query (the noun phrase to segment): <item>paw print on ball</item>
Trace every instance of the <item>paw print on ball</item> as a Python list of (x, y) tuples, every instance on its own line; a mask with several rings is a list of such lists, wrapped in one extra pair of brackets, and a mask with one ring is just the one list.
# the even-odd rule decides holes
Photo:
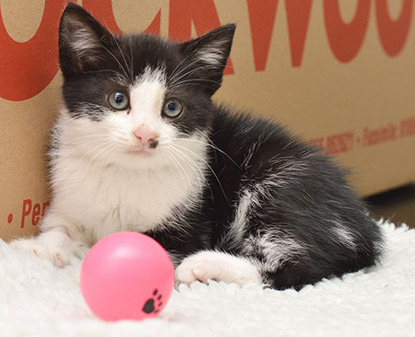
[(155, 289), (152, 295), (152, 298), (148, 299), (145, 304), (142, 310), (144, 312), (147, 314), (156, 313), (158, 313), (160, 308), (161, 307), (163, 303), (161, 300), (162, 298), (162, 294), (158, 295), (158, 291), (159, 290)]

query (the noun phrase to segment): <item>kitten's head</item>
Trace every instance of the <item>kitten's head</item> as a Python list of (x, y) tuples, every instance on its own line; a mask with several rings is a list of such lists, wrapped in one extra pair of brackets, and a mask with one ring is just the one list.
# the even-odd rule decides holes
[(70, 126), (67, 136), (72, 145), (85, 155), (108, 164), (118, 164), (133, 167), (150, 167), (169, 164), (169, 160), (177, 154), (185, 157), (198, 150), (213, 118), (213, 108), (211, 97), (221, 85), (223, 73), (230, 51), (235, 28), (234, 24), (223, 26), (201, 37), (182, 43), (167, 41), (154, 36), (144, 34), (119, 36), (113, 35), (87, 12), (76, 4), (69, 4), (62, 15), (59, 34), (59, 52), (60, 66), (64, 76), (63, 95), (66, 110), (66, 121)]

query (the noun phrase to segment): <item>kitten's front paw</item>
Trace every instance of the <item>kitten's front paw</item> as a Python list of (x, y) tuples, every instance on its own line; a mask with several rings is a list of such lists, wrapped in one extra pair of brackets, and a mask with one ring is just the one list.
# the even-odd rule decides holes
[(220, 264), (214, 261), (204, 261), (199, 259), (195, 256), (186, 259), (177, 267), (176, 272), (176, 279), (179, 283), (183, 283), (189, 285), (194, 282), (197, 281), (208, 284), (207, 283), (209, 279), (219, 281), (223, 279), (223, 274), (220, 278)]
[(47, 245), (42, 242), (37, 238), (31, 238), (29, 239), (18, 239), (10, 242), (10, 246), (15, 249), (20, 249), (33, 252), (35, 254), (40, 257), (49, 259), (55, 266), (59, 267), (63, 267), (69, 263), (70, 255), (62, 249), (55, 247), (51, 247)]
[(236, 283), (240, 285), (248, 283), (261, 283), (261, 277), (257, 269), (252, 263), (245, 259), (230, 255), (225, 253), (212, 251), (204, 251), (188, 257), (176, 268), (176, 280), (180, 283), (184, 283), (188, 285), (196, 281), (208, 284), (208, 280), (221, 281), (228, 283)]

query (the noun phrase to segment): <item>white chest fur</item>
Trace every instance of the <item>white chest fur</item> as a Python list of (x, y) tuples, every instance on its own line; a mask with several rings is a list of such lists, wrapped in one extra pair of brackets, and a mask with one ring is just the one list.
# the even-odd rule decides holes
[[(143, 232), (155, 228), (171, 215), (175, 207), (187, 208), (192, 206), (196, 200), (202, 188), (201, 184), (190, 184), (190, 181), (198, 181), (198, 179), (184, 180), (183, 175), (174, 167), (167, 167), (154, 170), (145, 169), (139, 170), (132, 170), (113, 166), (97, 167), (93, 171), (87, 167), (89, 163), (79, 158), (66, 158), (57, 164), (58, 178), (54, 179), (54, 195), (53, 206), (56, 211), (75, 221), (77, 225), (84, 227), (93, 236), (91, 240), (96, 240), (116, 231), (127, 230), (133, 230)], [(189, 169), (187, 173), (190, 179), (199, 171)]]

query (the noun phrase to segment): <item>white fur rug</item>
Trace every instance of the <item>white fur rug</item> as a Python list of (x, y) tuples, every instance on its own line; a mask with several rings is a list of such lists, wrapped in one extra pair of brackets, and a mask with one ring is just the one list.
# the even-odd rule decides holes
[(396, 228), (393, 224), (383, 223), (382, 227), (386, 233), (388, 249), (381, 266), (347, 275), (340, 279), (325, 280), (313, 286), (308, 286), (298, 293), (293, 290), (281, 291), (265, 290), (255, 285), (239, 286), (213, 282), (207, 285), (196, 283), (190, 288), (182, 286), (174, 292), (167, 306), (159, 318), (140, 322), (125, 321), (114, 323), (106, 323), (95, 318), (90, 312), (82, 298), (76, 278), (81, 264), (81, 260), (74, 260), (72, 265), (62, 269), (55, 268), (47, 261), (25, 252), (11, 250), (7, 244), (0, 240), (0, 336), (40, 336), (44, 337), (77, 336), (81, 337), (152, 336), (162, 337), (173, 336), (230, 336), (234, 337), (245, 336), (354, 336), (415, 336), (415, 231), (403, 226)]

